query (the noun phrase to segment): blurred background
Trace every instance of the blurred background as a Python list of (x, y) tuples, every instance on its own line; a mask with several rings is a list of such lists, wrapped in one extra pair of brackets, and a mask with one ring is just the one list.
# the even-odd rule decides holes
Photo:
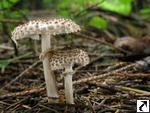
[[(54, 49), (64, 47), (68, 47), (88, 46), (88, 47), (96, 45), (96, 47), (100, 53), (107, 52), (112, 49), (113, 45), (117, 38), (124, 37), (131, 37), (144, 40), (144, 43), (150, 42), (149, 34), (150, 26), (149, 20), (150, 16), (149, 0), (91, 0), (71, 0), (73, 1), (67, 0), (29, 0), (1, 0), (0, 3), (0, 59), (6, 58), (4, 59), (9, 58), (18, 55), (18, 51), (24, 53), (26, 49), (35, 52), (37, 55), (40, 50), (40, 41), (33, 41), (30, 39), (24, 40), (18, 43), (23, 45), (18, 47), (14, 44), (10, 38), (11, 37), (11, 33), (15, 27), (26, 22), (30, 20), (41, 18), (50, 18), (61, 17), (70, 18), (79, 24), (82, 28), (83, 33), (77, 34), (74, 37), (83, 37), (81, 38), (74, 38), (71, 36), (62, 36), (65, 38), (59, 38), (53, 41)], [(129, 47), (136, 42), (124, 39), (125, 47), (117, 43), (115, 46), (131, 51), (134, 53), (140, 53), (145, 50), (143, 50), (143, 46), (138, 47)], [(92, 53), (97, 52), (96, 49), (91, 49)], [(5, 65), (4, 61), (0, 65)], [(98, 45), (95, 41), (99, 42)], [(92, 43), (86, 43), (90, 41)], [(127, 47), (126, 46), (128, 42)], [(140, 45), (142, 44), (137, 44)]]
[(109, 41), (113, 41), (116, 37), (125, 36), (132, 36), (138, 38), (145, 36), (149, 33), (149, 23), (150, 13), (149, 4), (149, 0), (91, 0), (72, 0), (74, 1), (66, 0), (12, 0), (1, 0), (0, 3), (0, 34), (1, 38), (0, 39), (0, 43), (6, 43), (10, 41), (11, 31), (18, 25), (29, 20), (40, 18), (45, 18), (64, 17), (73, 19), (75, 21), (82, 26), (87, 30), (89, 29), (92, 31), (98, 31), (94, 34), (101, 36), (102, 34), (103, 38), (105, 35), (109, 37)]
[(74, 1), (66, 0), (12, 0), (1, 0), (0, 3), (0, 43), (2, 44), (10, 42), (11, 32), (16, 26), (21, 24), (27, 21), (39, 18), (46, 18), (63, 17), (70, 18), (77, 22), (79, 24), (84, 27), (83, 31), (89, 30), (94, 33), (93, 34), (100, 37), (108, 37), (104, 39), (111, 42), (114, 41), (117, 37), (128, 36), (132, 36), (136, 38), (140, 38), (148, 35), (149, 33), (149, 21), (150, 15), (149, 0), (91, 0), (72, 0)]

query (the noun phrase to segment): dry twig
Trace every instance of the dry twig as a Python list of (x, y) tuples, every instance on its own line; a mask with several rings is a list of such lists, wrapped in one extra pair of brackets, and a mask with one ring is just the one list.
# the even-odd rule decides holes
[(15, 78), (1, 88), (0, 90), (4, 89), (4, 88), (9, 86), (14, 82), (18, 80), (20, 78), (27, 72), (31, 69), (35, 67), (35, 66), (41, 62), (39, 59), (38, 61), (37, 61), (31, 65), (21, 73)]

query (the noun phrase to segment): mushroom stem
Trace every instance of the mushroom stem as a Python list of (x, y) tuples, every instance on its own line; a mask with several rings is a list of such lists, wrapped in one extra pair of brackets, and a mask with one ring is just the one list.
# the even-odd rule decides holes
[[(56, 85), (56, 81), (53, 73), (50, 69), (48, 58), (44, 58), (43, 61), (44, 74), (46, 85), (47, 92), (47, 96), (52, 99), (55, 98), (53, 99), (58, 99), (59, 95), (58, 97), (58, 93)], [(51, 39), (50, 35), (42, 35), (42, 40), (41, 44), (42, 48), (42, 52), (44, 52), (51, 48)]]
[(73, 72), (69, 71), (71, 72), (65, 72), (64, 81), (65, 93), (66, 103), (70, 104), (74, 104), (73, 91), (73, 87), (72, 80)]

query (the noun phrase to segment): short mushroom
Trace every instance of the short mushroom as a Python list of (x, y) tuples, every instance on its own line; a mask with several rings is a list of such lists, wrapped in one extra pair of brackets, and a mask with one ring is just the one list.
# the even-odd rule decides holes
[(41, 56), (41, 59), (43, 59), (47, 58), (49, 61), (49, 65), (52, 71), (53, 70), (64, 70), (64, 74), (63, 72), (64, 77), (64, 81), (65, 93), (66, 103), (71, 104), (75, 103), (74, 102), (73, 95), (72, 80), (72, 76), (75, 71), (74, 69), (73, 71), (73, 67), (74, 65), (85, 66), (89, 63), (89, 58), (88, 54), (84, 51), (80, 49), (70, 49), (66, 50), (51, 51), (47, 51), (46, 53)]
[[(71, 33), (76, 32), (80, 30), (80, 26), (73, 22), (72, 20), (68, 19), (60, 18), (56, 18), (58, 19), (45, 19), (33, 20), (26, 23), (22, 25), (20, 25), (13, 30), (12, 35), (12, 40), (16, 43), (17, 43), (16, 40), (28, 37), (31, 37), (33, 39), (37, 39), (41, 38), (41, 44), (42, 52), (44, 52), (51, 48), (51, 38), (56, 35), (60, 34)], [(52, 98), (56, 98), (60, 97), (58, 95), (55, 78), (52, 73), (49, 67), (48, 59), (45, 58), (43, 61), (44, 74), (45, 78), (46, 84), (47, 93), (48, 97)]]

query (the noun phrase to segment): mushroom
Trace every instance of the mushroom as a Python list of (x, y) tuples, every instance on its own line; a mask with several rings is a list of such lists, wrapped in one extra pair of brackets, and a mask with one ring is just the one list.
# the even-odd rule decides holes
[[(80, 30), (80, 26), (73, 22), (72, 20), (68, 19), (60, 18), (56, 18), (58, 19), (43, 19), (33, 20), (26, 23), (22, 25), (20, 25), (13, 30), (12, 35), (12, 40), (17, 44), (16, 40), (28, 37), (31, 37), (33, 39), (40, 39), (41, 37), (41, 44), (42, 52), (44, 52), (51, 48), (51, 38), (56, 35), (60, 34), (71, 33), (76, 32)], [(48, 59), (45, 58), (43, 61), (44, 75), (46, 83), (46, 85), (47, 93), (48, 97), (52, 98), (56, 98), (60, 97), (58, 95), (55, 78), (49, 67)]]
[(64, 75), (64, 81), (65, 93), (66, 103), (71, 104), (75, 103), (74, 102), (73, 96), (72, 79), (73, 73), (76, 71), (72, 69), (74, 65), (86, 66), (89, 62), (89, 58), (88, 54), (84, 51), (80, 49), (67, 49), (67, 50), (49, 51), (48, 51), (41, 55), (41, 59), (45, 60), (43, 59), (47, 58), (49, 61), (49, 65), (52, 71), (53, 70), (64, 70), (63, 77)]

